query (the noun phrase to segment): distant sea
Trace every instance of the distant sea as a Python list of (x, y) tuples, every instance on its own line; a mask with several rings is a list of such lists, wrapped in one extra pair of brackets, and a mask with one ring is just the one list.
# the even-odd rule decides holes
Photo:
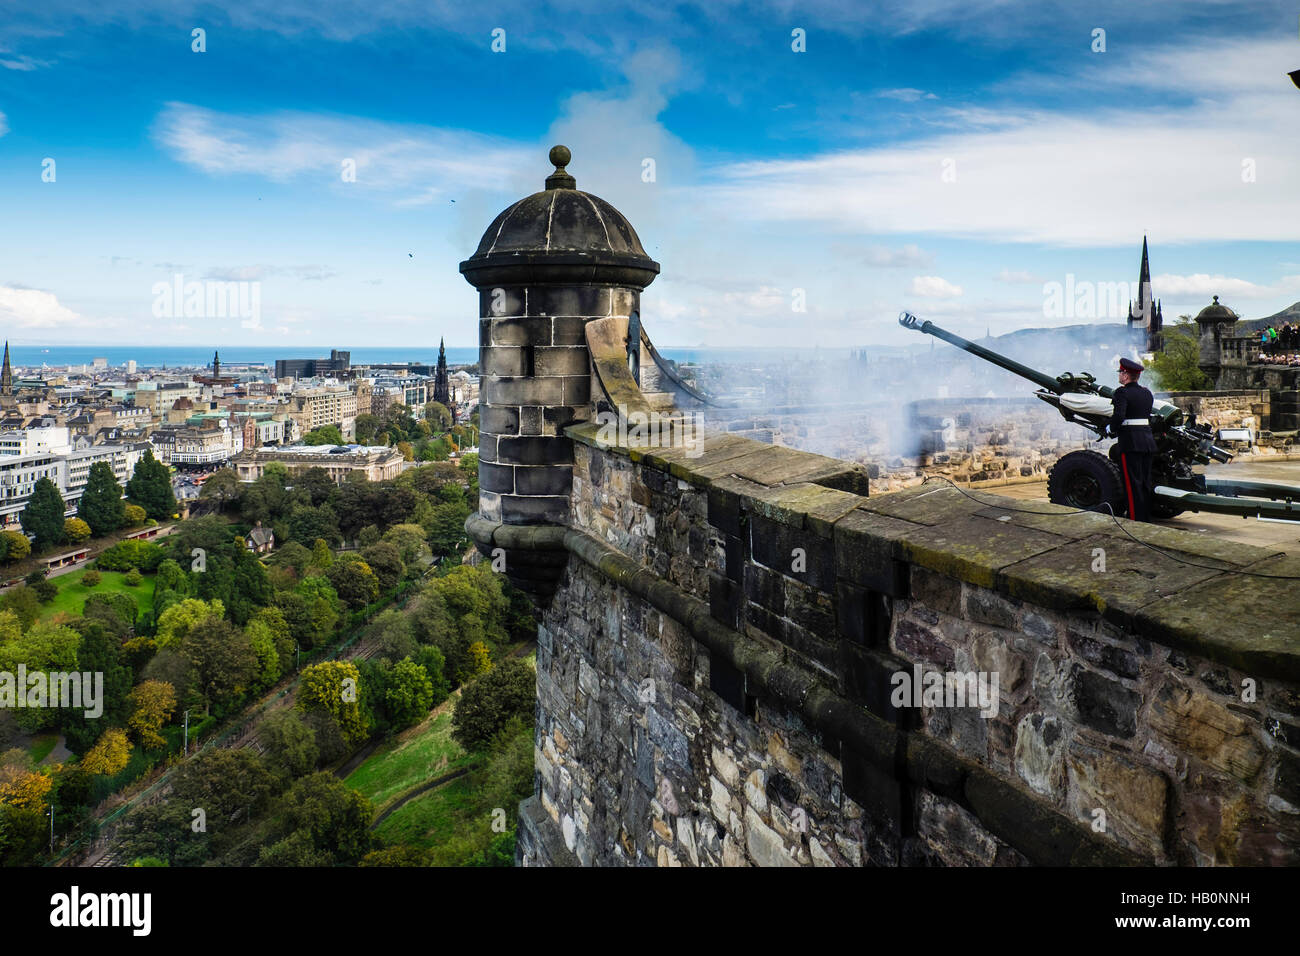
[[(120, 368), (133, 359), (139, 368), (181, 368), (210, 366), (214, 351), (219, 351), (222, 365), (262, 364), (272, 367), (276, 359), (328, 358), (329, 349), (292, 349), (256, 346), (74, 346), (62, 345), (36, 346), (15, 344), (10, 347), (11, 361), (15, 366), (36, 367), (47, 365), (52, 367), (90, 365), (97, 358), (104, 358), (111, 368)], [(669, 348), (659, 350), (665, 357), (679, 362), (720, 363), (772, 362), (794, 358), (813, 359), (847, 358), (851, 349), (769, 348)], [(439, 350), (435, 347), (364, 347), (350, 349), (353, 365), (409, 362), (435, 364)], [(478, 347), (452, 347), (446, 349), (448, 363), (452, 365), (474, 364), (479, 360)]]

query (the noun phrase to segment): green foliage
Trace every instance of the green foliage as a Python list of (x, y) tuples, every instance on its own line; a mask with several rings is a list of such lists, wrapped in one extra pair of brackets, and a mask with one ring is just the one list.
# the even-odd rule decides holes
[(87, 482), (78, 505), (78, 516), (95, 536), (102, 536), (123, 527), (127, 521), (121, 488), (111, 467), (107, 462), (95, 462), (88, 471)]
[(528, 718), (534, 710), (536, 675), (527, 664), (517, 658), (508, 658), (464, 688), (453, 715), (453, 735), (469, 752), (484, 749), (506, 726), (512, 717)]
[(130, 527), (136, 527), (142, 525), (149, 519), (146, 511), (142, 507), (127, 502), (124, 507), (124, 516), (125, 526)]
[(386, 591), (396, 587), (406, 570), (399, 549), (392, 543), (380, 541), (363, 549), (361, 555), (378, 580), (380, 589)]
[(1199, 338), (1197, 326), (1188, 316), (1180, 316), (1176, 325), (1164, 327), (1163, 336), (1163, 350), (1154, 356), (1149, 366), (1155, 378), (1155, 388), (1167, 391), (1197, 391), (1213, 389), (1213, 382), (1199, 367)]
[(272, 767), (280, 769), (291, 777), (301, 777), (316, 768), (320, 755), (314, 731), (296, 711), (287, 710), (273, 714), (262, 721), (258, 729), (259, 738), (263, 744), (268, 762)]
[(310, 446), (329, 445), (341, 445), (345, 443), (345, 439), (337, 425), (330, 424), (319, 427), (308, 432), (303, 437), (303, 443)]
[(144, 455), (136, 464), (133, 474), (126, 487), (127, 495), (133, 503), (143, 508), (150, 519), (163, 520), (171, 518), (176, 511), (176, 503), (172, 489), (170, 471), (167, 466), (155, 459), (151, 451), (146, 451)]
[(322, 709), (335, 719), (345, 740), (354, 745), (362, 742), (367, 738), (368, 727), (359, 705), (361, 686), (360, 673), (354, 663), (341, 661), (327, 661), (304, 668), (301, 675), (296, 705), (302, 710)]
[(119, 542), (101, 553), (96, 559), (95, 564), (98, 569), (124, 572), (135, 569), (148, 573), (155, 571), (167, 555), (163, 548), (154, 542), (133, 539)]
[(225, 609), (220, 601), (209, 602), (199, 599), (186, 599), (168, 608), (158, 617), (155, 639), (160, 648), (178, 646), (195, 626), (209, 620), (219, 620), (224, 617)]
[(92, 535), (92, 530), (89, 524), (79, 518), (67, 518), (64, 522), (63, 534), (65, 539), (72, 544), (79, 544), (89, 539)]
[(181, 641), (179, 651), (190, 663), (193, 686), (201, 696), (209, 713), (214, 702), (232, 703), (248, 689), (257, 669), (258, 660), (245, 632), (228, 621), (209, 618), (195, 625)]
[(375, 601), (379, 595), (380, 585), (378, 578), (366, 562), (358, 556), (348, 555), (354, 560), (339, 559), (326, 573), (329, 581), (341, 599), (351, 607), (359, 608)]
[(143, 576), (137, 568), (133, 568), (124, 575), (124, 582), (127, 586), (134, 587), (138, 587), (143, 580)]
[(319, 772), (296, 781), (280, 800), (274, 832), (283, 837), (264, 851), (258, 865), (323, 865), (328, 862), (352, 864), (360, 860), (372, 847), (369, 826), (373, 810), (369, 801), (329, 773)]
[(237, 474), (229, 468), (223, 468), (209, 476), (200, 487), (199, 499), (215, 501), (218, 505), (219, 510), (223, 510), (227, 504), (238, 499), (241, 492), (241, 486)]
[(100, 572), (94, 569), (89, 569), (82, 575), (82, 584), (87, 587), (91, 588), (96, 587), (101, 583), (102, 579)]
[(429, 401), (424, 407), (424, 417), (434, 428), (443, 429), (451, 426), (451, 414), (445, 405), (435, 401)]
[(47, 604), (54, 600), (58, 594), (59, 588), (57, 584), (47, 578), (43, 577), (30, 586), (40, 603)]
[(12, 530), (0, 531), (0, 540), (3, 544), (4, 550), (4, 557), (7, 562), (16, 562), (29, 556), (31, 552), (31, 543), (24, 533)]
[(91, 595), (83, 605), (83, 617), (97, 619), (114, 621), (128, 628), (133, 627), (137, 621), (138, 605), (131, 596), (118, 592)]
[(47, 547), (61, 540), (63, 533), (65, 504), (55, 484), (48, 478), (41, 478), (36, 482), (31, 495), (21, 515), (21, 525), (24, 531), (34, 536), (36, 547)]
[(12, 588), (0, 595), (0, 611), (8, 611), (13, 614), (23, 630), (29, 629), (40, 615), (41, 611), (39, 598), (33, 589), (23, 584)]
[(395, 664), (390, 672), (385, 696), (388, 714), (394, 728), (402, 728), (419, 722), (428, 714), (433, 705), (434, 689), (425, 668), (415, 663), (408, 657)]

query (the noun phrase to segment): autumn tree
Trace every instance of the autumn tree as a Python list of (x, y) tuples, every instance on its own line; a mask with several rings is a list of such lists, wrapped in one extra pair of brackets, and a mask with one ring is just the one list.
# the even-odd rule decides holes
[(98, 741), (81, 759), (80, 766), (87, 773), (101, 775), (112, 775), (123, 769), (129, 760), (130, 746), (125, 730), (118, 728), (109, 728), (103, 733)]
[(368, 726), (359, 704), (360, 672), (354, 663), (342, 661), (326, 661), (303, 668), (297, 696), (297, 706), (303, 710), (322, 709), (335, 719), (346, 740), (354, 746), (367, 738)]
[(137, 734), (144, 749), (155, 749), (164, 745), (165, 740), (158, 731), (167, 723), (176, 706), (176, 691), (172, 684), (158, 680), (146, 680), (135, 687), (128, 697), (132, 710), (126, 724)]

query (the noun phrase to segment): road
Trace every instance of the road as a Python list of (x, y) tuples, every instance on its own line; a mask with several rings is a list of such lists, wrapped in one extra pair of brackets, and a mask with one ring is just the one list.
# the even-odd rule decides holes
[[(1204, 513), (1196, 514), (1188, 512), (1176, 518), (1160, 522), (1160, 526), (1220, 537), (1256, 546), (1295, 549), (1300, 545), (1300, 523), (1275, 522)], [(1293, 484), (1300, 488), (1300, 461), (1253, 461), (1205, 467), (1206, 477), (1249, 479)], [(1024, 500), (1047, 501), (1047, 481), (1004, 486), (980, 493)]]

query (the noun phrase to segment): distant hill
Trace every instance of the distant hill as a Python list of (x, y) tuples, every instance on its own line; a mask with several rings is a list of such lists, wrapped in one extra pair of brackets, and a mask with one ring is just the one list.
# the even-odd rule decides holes
[(1233, 331), (1237, 334), (1252, 332), (1271, 325), (1277, 327), (1289, 322), (1293, 324), (1300, 324), (1300, 302), (1296, 302), (1274, 315), (1258, 319), (1240, 321), (1233, 326)]

